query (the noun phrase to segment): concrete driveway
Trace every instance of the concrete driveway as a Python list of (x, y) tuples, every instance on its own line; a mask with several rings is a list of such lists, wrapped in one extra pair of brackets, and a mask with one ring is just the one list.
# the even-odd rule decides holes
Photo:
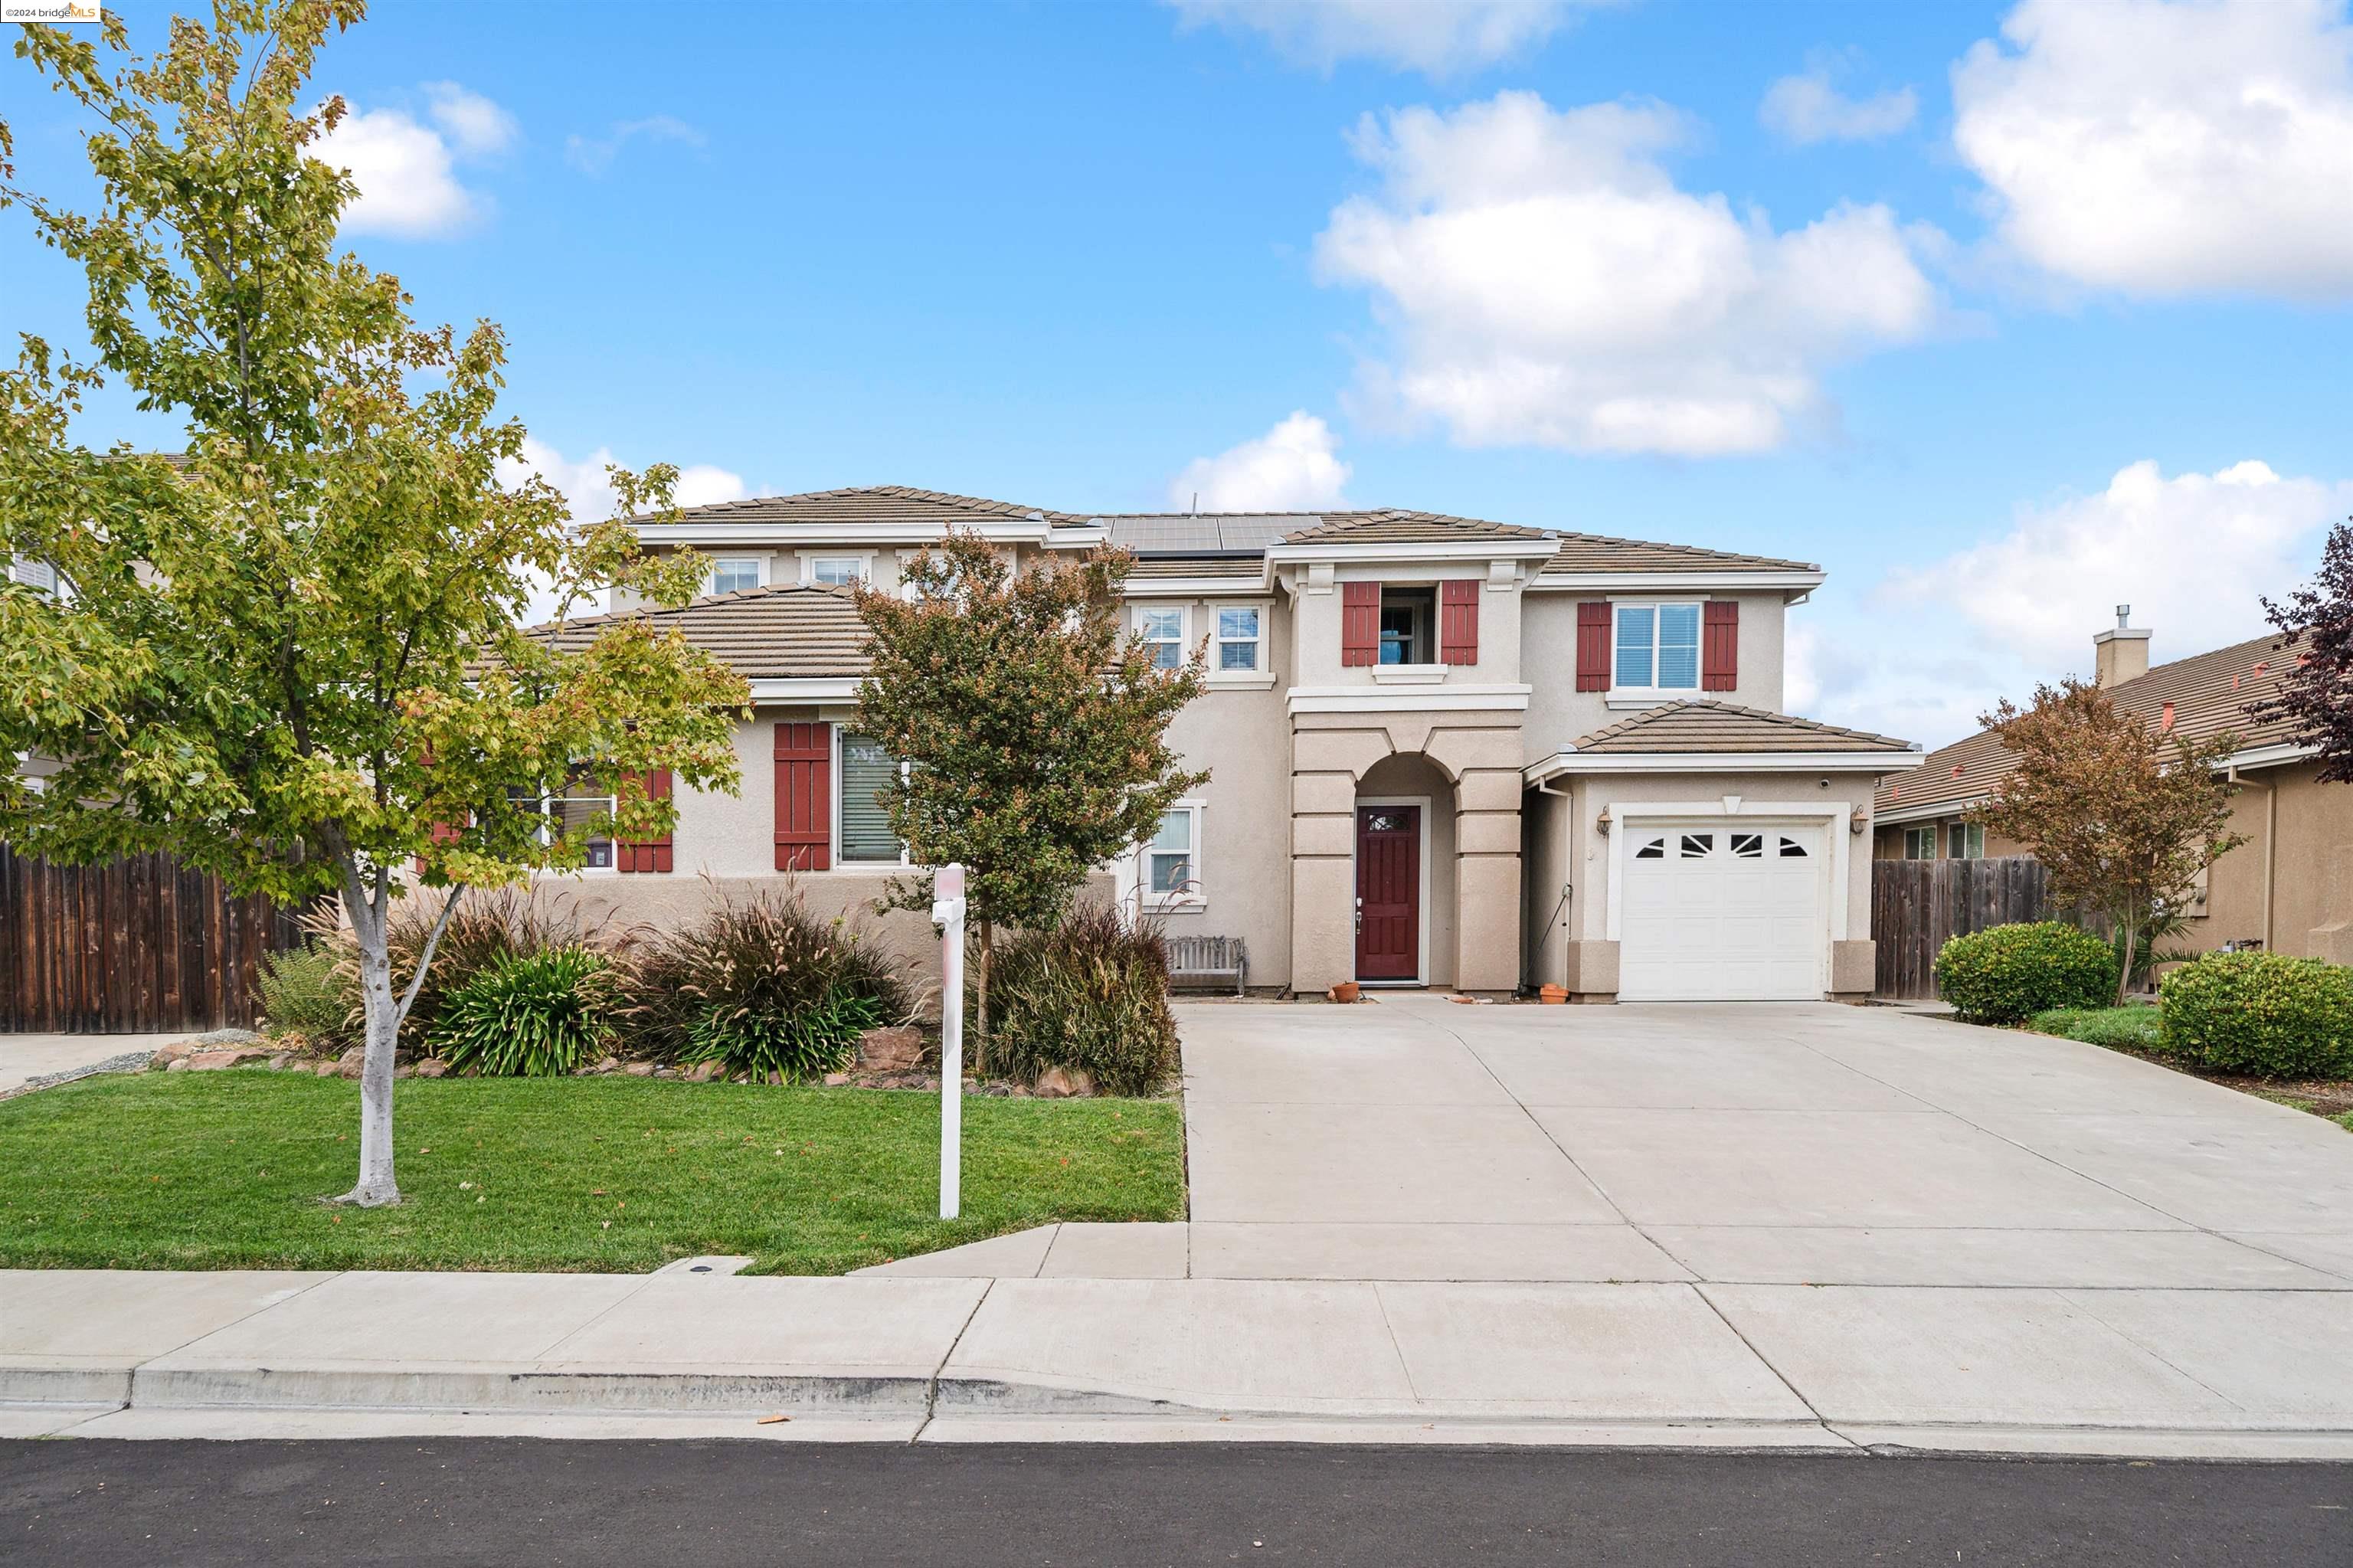
[(1472, 1006), (1396, 993), (1359, 1007), (1192, 1004), (1182, 1008), (1192, 1202), (1189, 1272), (1197, 1277), (1718, 1282), (1723, 1284), (2340, 1291), (2353, 1289), (2353, 1135), (2322, 1120), (2087, 1045), (1872, 1009), (1829, 1005)]

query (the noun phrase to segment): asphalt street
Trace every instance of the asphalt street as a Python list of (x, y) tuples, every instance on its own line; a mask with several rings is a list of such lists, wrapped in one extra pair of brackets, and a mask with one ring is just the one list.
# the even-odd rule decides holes
[(2342, 1564), (2353, 1562), (2353, 1466), (1261, 1446), (830, 1446), (753, 1442), (409, 1439), (302, 1442), (21, 1441), (0, 1443), (0, 1563), (108, 1568), (120, 1564), (690, 1564), (1127, 1565), (1226, 1563), (1736, 1565), (1902, 1564)]

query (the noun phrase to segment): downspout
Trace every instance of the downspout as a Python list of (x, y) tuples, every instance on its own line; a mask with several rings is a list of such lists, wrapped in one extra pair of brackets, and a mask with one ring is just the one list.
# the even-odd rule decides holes
[(2238, 766), (2232, 763), (2226, 774), (2227, 780), (2233, 788), (2259, 788), (2266, 796), (2264, 842), (2261, 885), (2261, 939), (2264, 952), (2273, 951), (2273, 902), (2276, 836), (2276, 786), (2271, 783), (2252, 784), (2242, 779)]

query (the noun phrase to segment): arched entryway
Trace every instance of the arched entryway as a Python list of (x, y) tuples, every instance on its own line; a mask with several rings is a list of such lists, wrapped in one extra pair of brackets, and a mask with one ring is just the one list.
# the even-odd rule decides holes
[(1356, 784), (1354, 846), (1356, 916), (1355, 975), (1365, 983), (1451, 985), (1455, 982), (1456, 920), (1456, 803), (1453, 779), (1425, 754), (1409, 753), (1386, 757), (1367, 769)]

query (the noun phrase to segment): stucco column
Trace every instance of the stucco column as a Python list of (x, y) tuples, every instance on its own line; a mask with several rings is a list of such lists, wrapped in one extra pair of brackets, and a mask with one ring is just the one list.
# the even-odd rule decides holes
[(1504, 992), (1515, 991), (1521, 980), (1523, 902), (1522, 875), (1521, 784), (1517, 768), (1475, 768), (1464, 770), (1457, 786), (1456, 867), (1455, 885), (1457, 901), (1455, 985), (1462, 991)]
[(1354, 837), (1356, 779), (1372, 758), (1388, 749), (1385, 735), (1346, 730), (1299, 729), (1293, 734), (1291, 849), (1292, 990), (1311, 995), (1355, 977)]

